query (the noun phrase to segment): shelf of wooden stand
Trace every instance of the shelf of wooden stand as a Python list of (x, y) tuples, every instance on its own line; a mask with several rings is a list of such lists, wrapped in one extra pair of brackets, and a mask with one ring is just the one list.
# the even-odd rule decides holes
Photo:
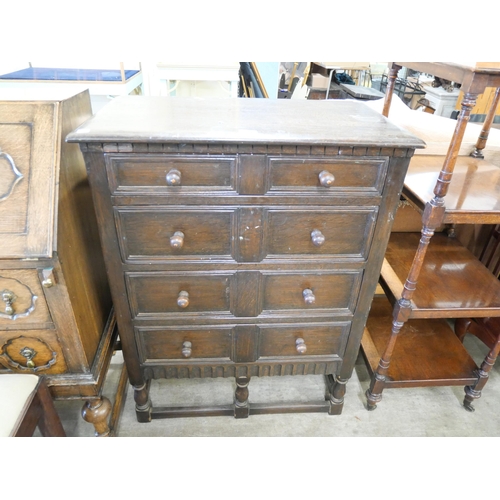
[[(411, 318), (500, 317), (500, 281), (467, 249), (456, 240), (443, 233), (437, 233), (431, 239), (412, 299)], [(392, 233), (390, 238), (381, 272), (380, 284), (393, 304), (401, 297), (404, 283), (408, 275), (421, 235), (420, 233)]]
[[(450, 185), (445, 198), (445, 214), (444, 223), (471, 224), (492, 224), (500, 222), (500, 168), (484, 160), (460, 155), (457, 159)], [(443, 164), (444, 156), (436, 156), (416, 155), (411, 160), (405, 180), (403, 191), (403, 196), (419, 210), (423, 211), (426, 203), (432, 200), (438, 176)]]
[[(389, 388), (439, 386), (459, 386), (474, 383), (478, 377), (473, 375), (477, 366), (455, 334), (446, 320), (442, 319), (407, 320), (399, 334), (391, 360), (385, 387)], [(391, 332), (393, 307), (385, 296), (375, 296), (361, 343), (361, 351), (365, 359), (368, 370), (371, 378), (376, 368), (389, 340)]]

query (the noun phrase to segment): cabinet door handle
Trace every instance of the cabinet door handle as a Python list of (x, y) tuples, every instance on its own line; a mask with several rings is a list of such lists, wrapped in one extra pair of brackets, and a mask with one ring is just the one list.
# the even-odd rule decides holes
[(302, 293), (303, 293), (303, 297), (306, 304), (314, 304), (315, 302), (315, 297), (313, 291), (310, 289), (304, 289)]
[(36, 366), (33, 360), (37, 353), (34, 349), (28, 347), (24, 347), (20, 352), (21, 355), (26, 358), (26, 367), (32, 369), (34, 369)]
[(170, 246), (175, 249), (180, 249), (183, 247), (184, 241), (184, 233), (180, 231), (176, 231), (170, 238)]
[(180, 291), (178, 295), (177, 301), (177, 305), (181, 308), (185, 308), (188, 307), (189, 303), (189, 296), (188, 292), (184, 291)]
[(296, 349), (299, 354), (305, 354), (307, 350), (307, 347), (303, 338), (297, 338), (295, 342), (296, 346)]
[(1, 292), (2, 300), (4, 301), (5, 305), (5, 314), (10, 315), (8, 316), (13, 316), (14, 312), (13, 303), (17, 297), (15, 295), (12, 291), (8, 290), (4, 290)]
[(318, 247), (324, 244), (325, 241), (325, 237), (320, 230), (314, 229), (311, 233), (311, 239), (313, 244)]
[(184, 341), (182, 345), (182, 349), (181, 352), (183, 357), (187, 358), (191, 357), (192, 353), (192, 343), (188, 341)]
[(180, 186), (181, 184), (181, 173), (180, 171), (176, 169), (171, 169), (166, 176), (166, 181), (168, 186)]
[(329, 172), (325, 170), (321, 172), (320, 173), (318, 177), (319, 177), (320, 184), (325, 187), (329, 187), (333, 185), (335, 179), (334, 175)]

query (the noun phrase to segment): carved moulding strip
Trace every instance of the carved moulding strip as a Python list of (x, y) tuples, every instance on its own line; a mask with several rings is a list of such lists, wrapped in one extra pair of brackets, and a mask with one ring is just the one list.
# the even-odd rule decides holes
[[(22, 180), (23, 176), (17, 168), (13, 159), (10, 155), (4, 152), (0, 148), (0, 178), (7, 180), (7, 184), (1, 192), (0, 190), (0, 201), (6, 200), (12, 193), (16, 184)], [(2, 166), (7, 163), (7, 168)], [(11, 178), (9, 181), (9, 173)]]
[(294, 363), (286, 362), (269, 364), (265, 363), (252, 365), (236, 365), (232, 364), (224, 365), (172, 366), (151, 366), (143, 367), (144, 376), (146, 380), (155, 379), (207, 378), (223, 378), (245, 376), (251, 377), (297, 375), (325, 375), (335, 373), (341, 358), (327, 362), (316, 362)]
[(338, 146), (281, 145), (239, 144), (202, 144), (150, 143), (80, 143), (82, 152), (115, 153), (135, 153), (142, 154), (161, 153), (222, 155), (227, 154), (257, 154), (280, 155), (307, 155), (331, 157), (340, 156), (384, 156), (407, 157), (413, 156), (414, 150), (405, 148), (383, 147), (366, 148), (368, 147)]

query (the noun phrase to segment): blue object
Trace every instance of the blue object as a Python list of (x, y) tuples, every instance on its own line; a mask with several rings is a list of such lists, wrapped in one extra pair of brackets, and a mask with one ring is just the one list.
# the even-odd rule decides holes
[[(120, 70), (77, 69), (67, 68), (35, 68), (31, 67), (3, 75), (0, 75), (0, 79), (7, 80), (42, 80), (77, 81), (122, 81), (122, 75)], [(139, 72), (139, 70), (124, 70), (125, 78), (127, 80)]]

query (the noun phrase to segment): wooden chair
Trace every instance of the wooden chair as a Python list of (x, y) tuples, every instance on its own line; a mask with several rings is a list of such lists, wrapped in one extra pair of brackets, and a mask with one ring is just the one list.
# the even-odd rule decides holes
[(66, 435), (56, 411), (48, 388), (43, 377), (29, 374), (2, 374), (0, 378), (0, 437), (27, 437), (32, 436), (37, 426), (44, 437), (62, 437)]

